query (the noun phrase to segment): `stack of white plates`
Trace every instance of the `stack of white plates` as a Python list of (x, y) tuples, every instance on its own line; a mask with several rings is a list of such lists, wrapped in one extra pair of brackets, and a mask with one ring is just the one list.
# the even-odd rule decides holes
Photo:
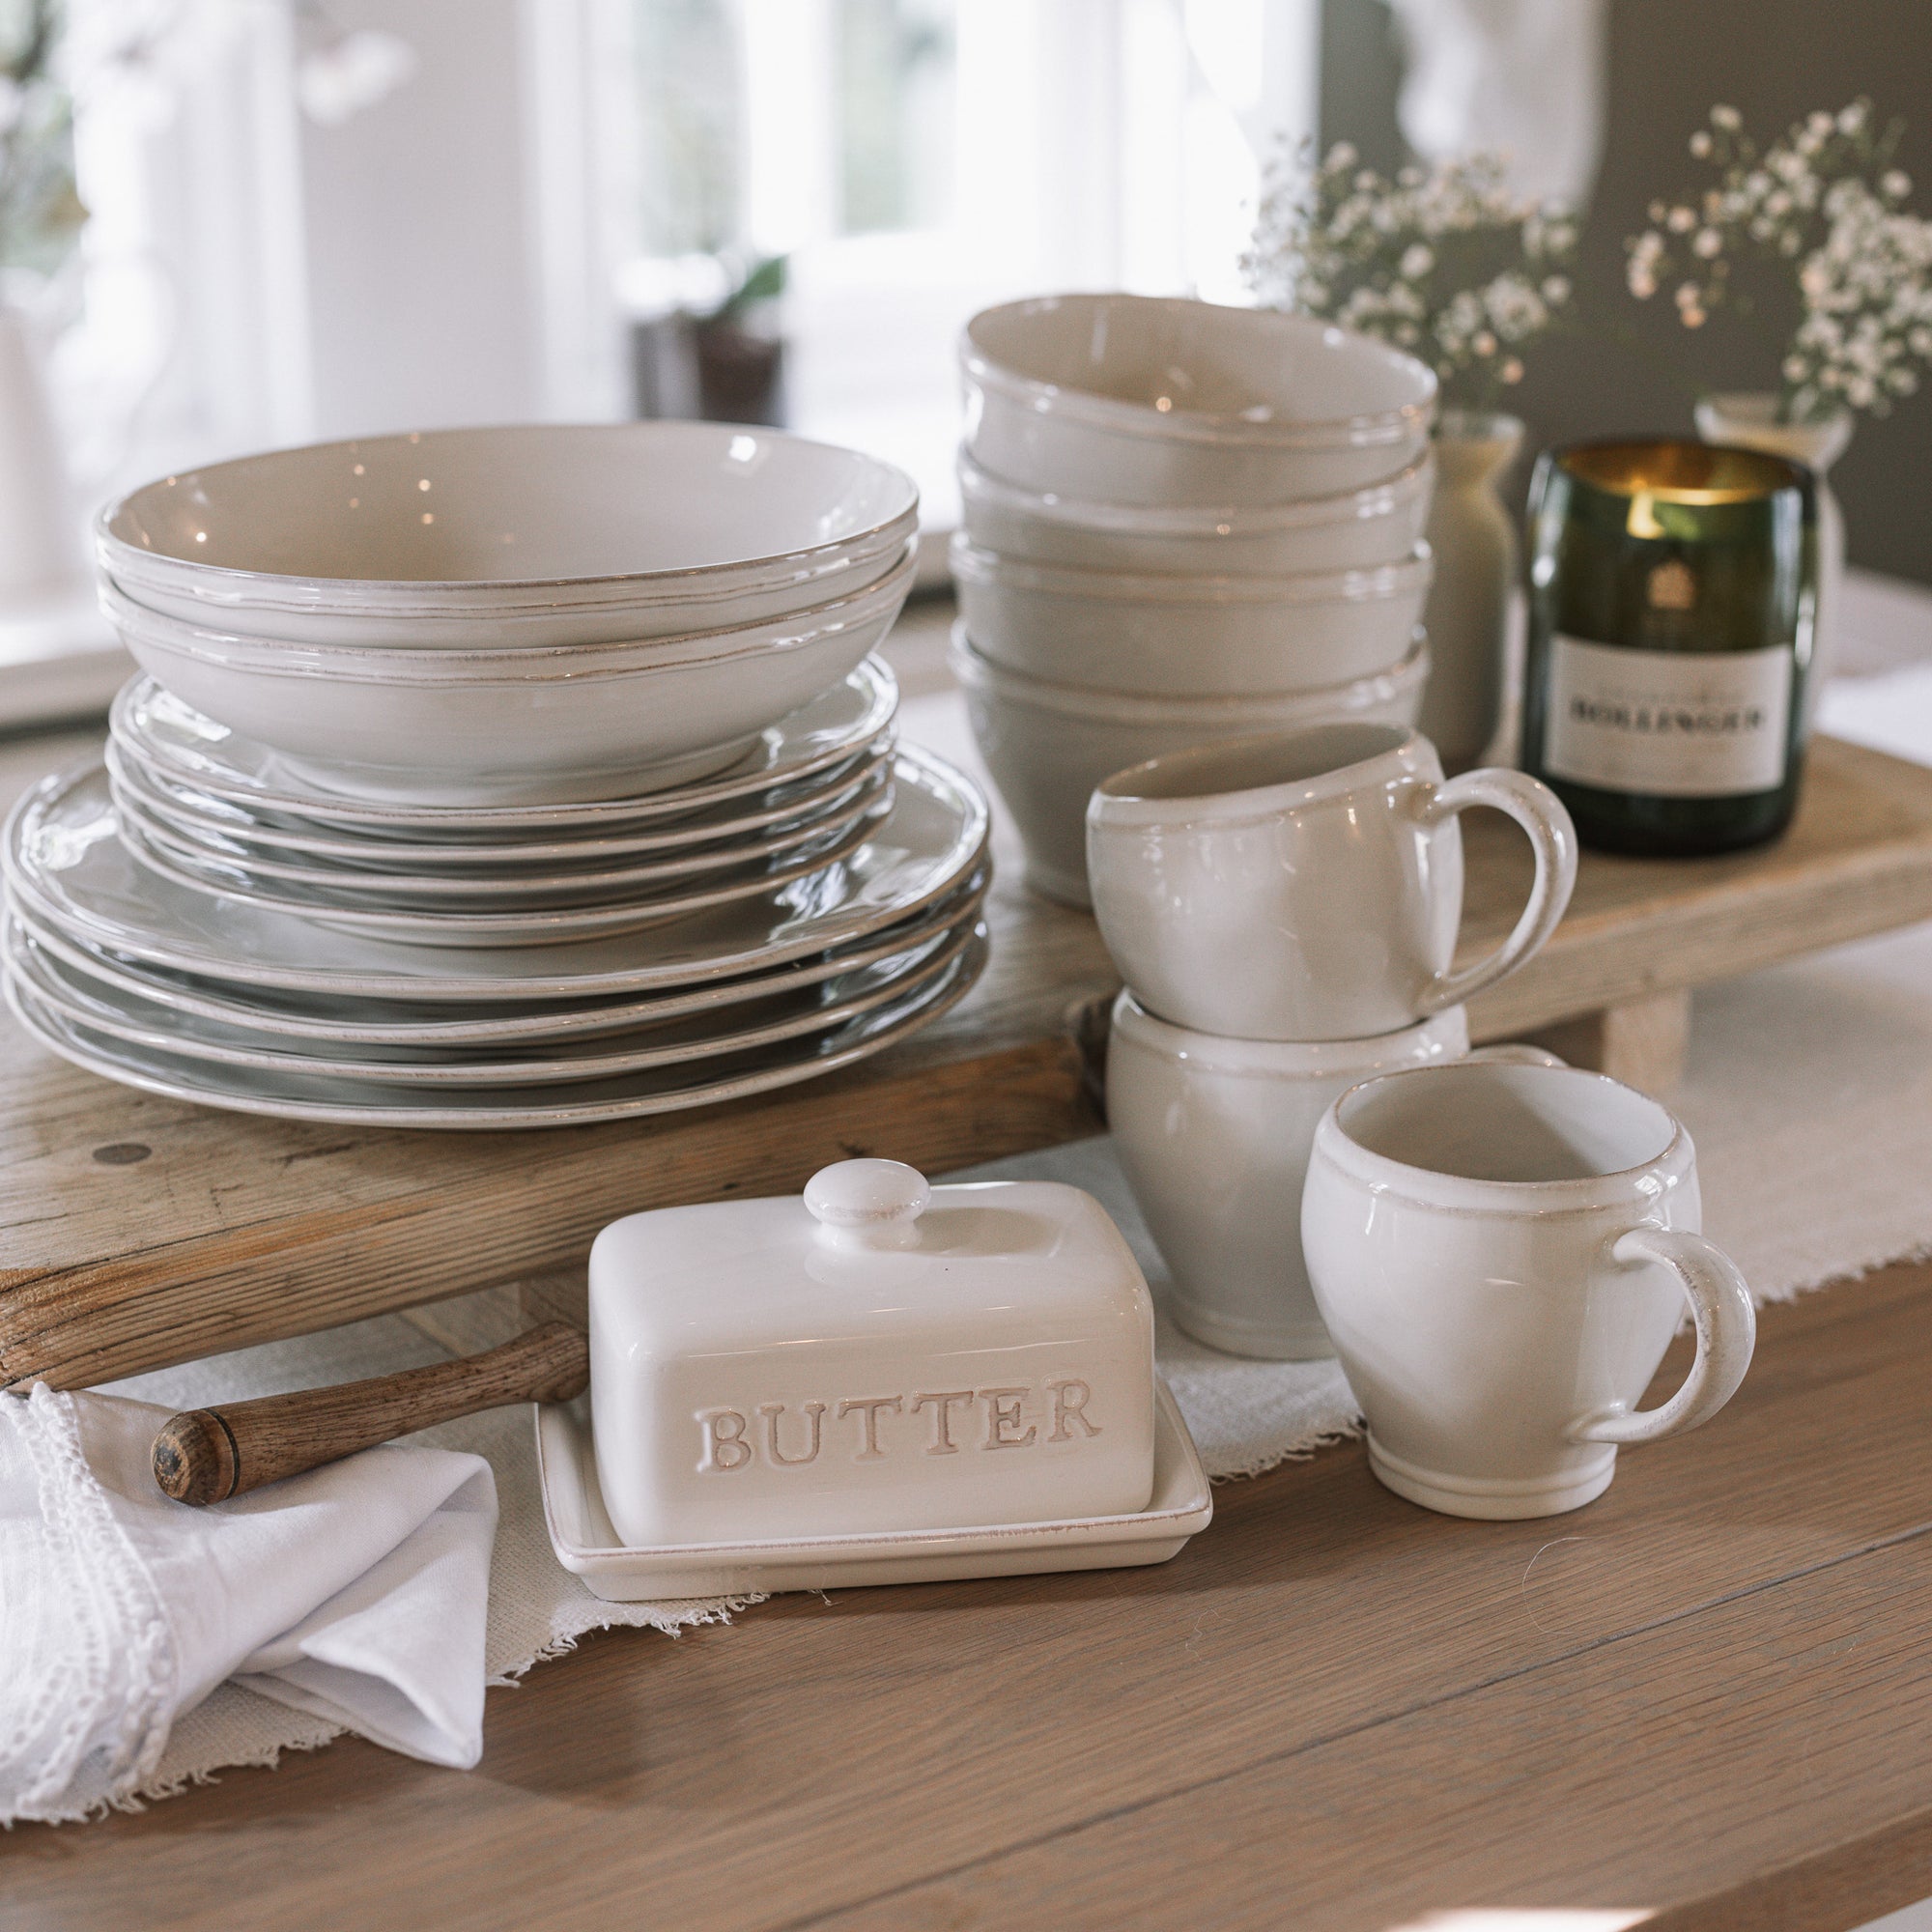
[(569, 1124), (655, 1113), (790, 1084), (882, 1049), (943, 1012), (974, 983), (985, 957), (986, 810), (970, 782), (937, 760), (895, 745), (892, 675), (867, 650), (895, 615), (910, 571), (911, 486), (869, 459), (762, 433), (683, 425), (464, 432), (281, 453), (151, 486), (106, 513), (99, 532), (107, 609), (147, 669), (116, 700), (105, 762), (45, 780), (18, 805), (5, 834), (7, 999), (32, 1035), (75, 1063), (154, 1093), (248, 1111), (355, 1123), (441, 1128)]
[(985, 758), (1026, 838), (1029, 882), (1051, 896), (1086, 904), (1083, 811), (1093, 786), (1120, 768), (1198, 741), (1347, 718), (1414, 722), (1429, 664), (1418, 622), (1433, 568), (1422, 534), (1435, 477), (1429, 440), (1436, 383), (1426, 366), (1377, 342), (1304, 318), (1180, 300), (1103, 295), (1044, 298), (984, 311), (968, 326), (959, 348), (968, 402), (960, 472), (966, 524), (952, 553), (963, 621), (952, 653)]

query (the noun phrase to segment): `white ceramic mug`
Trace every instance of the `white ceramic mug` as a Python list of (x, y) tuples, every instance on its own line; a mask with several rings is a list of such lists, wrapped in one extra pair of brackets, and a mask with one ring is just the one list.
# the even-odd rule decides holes
[[(1364, 1039), (1300, 1043), (1229, 1038), (1176, 1027), (1149, 1013), (1130, 991), (1115, 1003), (1106, 1071), (1107, 1114), (1121, 1166), (1171, 1277), (1166, 1306), (1179, 1327), (1210, 1346), (1242, 1356), (1281, 1360), (1326, 1358), (1336, 1352), (1310, 1290), (1299, 1235), (1302, 1187), (1317, 1124), (1344, 1091), (1379, 1072), (1457, 1061), (1469, 1050), (1464, 1009), (1453, 1007), (1412, 1027)], [(1481, 1048), (1479, 1057), (1546, 1057), (1527, 1047)]]
[[(1319, 1123), (1302, 1203), (1302, 1242), (1315, 1297), (1368, 1424), (1371, 1468), (1396, 1493), (1444, 1514), (1490, 1519), (1533, 1518), (1577, 1508), (1601, 1494), (1613, 1478), (1617, 1444), (1651, 1441), (1706, 1422), (1736, 1391), (1751, 1357), (1756, 1323), (1747, 1287), (1734, 1264), (1702, 1236), (1694, 1151), (1687, 1131), (1662, 1106), (1605, 1076), (1559, 1066), (1464, 1064), (1390, 1073), (1350, 1089)], [(1655, 1409), (1636, 1408), (1688, 1303), (1696, 1324), (1696, 1358), (1678, 1392)]]
[[(1213, 1034), (1258, 1039), (1307, 1041), (1356, 1038), (1398, 1030), (1470, 998), (1524, 964), (1544, 945), (1565, 910), (1576, 879), (1577, 842), (1569, 814), (1549, 788), (1513, 770), (1480, 769), (1445, 782), (1435, 748), (1411, 728), (1350, 722), (1179, 751), (1115, 774), (1094, 790), (1087, 811), (1088, 868), (1095, 913), (1114, 962), (1147, 1008), (1173, 1023)], [(1460, 812), (1480, 805), (1507, 812), (1530, 838), (1536, 871), (1524, 912), (1501, 948), (1461, 973), (1449, 970), (1463, 903)]]

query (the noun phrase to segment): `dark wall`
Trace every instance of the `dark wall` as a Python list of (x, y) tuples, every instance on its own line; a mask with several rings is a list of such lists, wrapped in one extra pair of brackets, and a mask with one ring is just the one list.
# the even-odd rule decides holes
[[(1640, 304), (1624, 290), (1625, 238), (1644, 227), (1647, 203), (1707, 180), (1686, 151), (1687, 138), (1719, 100), (1735, 105), (1762, 143), (1812, 107), (1835, 108), (1863, 93), (1874, 99), (1882, 121), (1898, 115), (1909, 125), (1900, 159), (1917, 183), (1916, 208), (1932, 211), (1932, 5), (1926, 0), (1610, 0), (1608, 137), (1592, 207), (1583, 230), (1575, 327), (1531, 353), (1528, 375), (1512, 406), (1529, 421), (1528, 447), (1620, 432), (1691, 433), (1691, 404), (1706, 389), (1771, 387), (1793, 311), (1768, 299), (1752, 314), (1721, 313), (1696, 333), (1679, 326), (1666, 294)], [(1852, 562), (1932, 582), (1932, 400), (1923, 389), (1884, 419), (1864, 418), (1833, 475), (1846, 513)], [(1323, 0), (1321, 144), (1350, 138), (1371, 162), (1387, 167), (1402, 155), (1393, 103), (1401, 71), (1383, 0)]]

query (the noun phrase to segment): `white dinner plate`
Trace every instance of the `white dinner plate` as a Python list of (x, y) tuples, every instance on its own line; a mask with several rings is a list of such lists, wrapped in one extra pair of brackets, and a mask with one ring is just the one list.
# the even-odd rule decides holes
[(871, 656), (817, 697), (772, 724), (729, 770), (698, 782), (642, 796), (552, 804), (443, 806), (354, 799), (323, 791), (300, 780), (272, 751), (210, 720), (144, 675), (125, 686), (110, 712), (110, 732), (134, 760), (212, 797), (327, 825), (429, 838), (464, 833), (508, 836), (533, 831), (560, 837), (577, 830), (669, 822), (764, 793), (838, 764), (886, 730), (897, 706), (896, 685), (883, 661)]
[(367, 828), (355, 831), (251, 809), (197, 792), (135, 758), (125, 745), (110, 740), (106, 757), (117, 793), (127, 792), (152, 816), (179, 834), (208, 842), (230, 841), (280, 858), (299, 855), (386, 870), (431, 870), (451, 875), (553, 866), (591, 868), (751, 841), (781, 828), (800, 830), (844, 807), (892, 756), (895, 735), (889, 729), (847, 759), (798, 781), (667, 823), (650, 823), (636, 829), (592, 829), (589, 835), (559, 839), (538, 836), (487, 840), (469, 832), (423, 841)]
[(832, 852), (838, 836), (890, 805), (891, 768), (883, 764), (849, 793), (838, 810), (735, 843), (709, 845), (628, 864), (582, 868), (550, 865), (502, 874), (469, 868), (456, 875), (379, 869), (297, 854), (269, 856), (225, 834), (184, 833), (150, 809), (137, 790), (119, 781), (109, 746), (109, 779), (117, 810), (135, 826), (143, 845), (218, 892), (238, 879), (271, 902), (288, 887), (296, 899), (317, 895), (345, 905), (390, 911), (492, 910), (634, 903), (677, 896), (703, 882), (771, 877), (793, 854)]
[(498, 1130), (588, 1124), (653, 1115), (733, 1099), (811, 1079), (886, 1049), (940, 1016), (967, 993), (984, 966), (986, 942), (977, 937), (942, 972), (877, 1009), (830, 1031), (682, 1067), (659, 1068), (573, 1085), (480, 1089), (446, 1094), (427, 1105), (419, 1089), (209, 1065), (108, 1038), (62, 1018), (10, 974), (5, 980), (7, 1002), (30, 1037), (76, 1065), (145, 1092), (233, 1111), (342, 1124), (445, 1130)]
[(953, 892), (981, 864), (988, 834), (987, 805), (975, 783), (928, 753), (908, 749), (896, 753), (893, 810), (871, 836), (842, 861), (772, 891), (672, 920), (643, 931), (538, 947), (425, 947), (344, 931), (167, 879), (136, 862), (123, 845), (102, 765), (45, 779), (24, 795), (10, 817), (0, 859), (9, 888), (30, 921), (93, 948), (226, 985), (254, 985), (352, 998), (443, 1003), (581, 1000), (674, 989), (759, 973), (840, 947), (902, 922)]
[(639, 894), (580, 905), (458, 909), (361, 902), (332, 891), (261, 887), (242, 867), (186, 866), (151, 844), (137, 824), (123, 822), (120, 837), (141, 865), (179, 887), (200, 890), (254, 909), (345, 931), (429, 948), (547, 947), (583, 939), (627, 934), (746, 899), (767, 896), (790, 884), (809, 879), (857, 849), (890, 813), (889, 797), (837, 833), (823, 835), (779, 862), (684, 883), (681, 890)]
[(586, 1002), (544, 1001), (464, 1008), (462, 1018), (450, 1018), (448, 1007), (376, 999), (357, 999), (248, 986), (226, 988), (172, 970), (105, 954), (28, 917), (17, 901), (8, 908), (8, 919), (27, 935), (39, 952), (78, 972), (85, 982), (102, 985), (175, 1012), (277, 1038), (355, 1048), (488, 1048), (498, 1052), (624, 1032), (790, 995), (886, 961), (912, 972), (945, 933), (978, 917), (989, 877), (981, 867), (955, 892), (912, 918), (847, 947), (747, 978), (704, 982), (681, 991)]
[(571, 1084), (692, 1063), (781, 1044), (808, 1034), (824, 1034), (912, 993), (946, 971), (963, 951), (986, 937), (977, 917), (934, 938), (915, 952), (791, 994), (615, 1036), (546, 1045), (505, 1057), (501, 1048), (339, 1046), (299, 1051), (273, 1037), (179, 1012), (78, 974), (56, 956), (40, 951), (22, 927), (10, 923), (4, 935), (5, 968), (43, 1008), (77, 1030), (135, 1048), (220, 1067), (250, 1069), (278, 1079), (318, 1077), (379, 1085), (453, 1089)]
[(631, 1602), (811, 1590), (1149, 1565), (1167, 1561), (1212, 1520), (1212, 1492), (1187, 1427), (1165, 1382), (1155, 1377), (1154, 1489), (1146, 1509), (1128, 1515), (912, 1532), (876, 1532), (747, 1544), (626, 1548), (611, 1523), (598, 1481), (586, 1396), (569, 1405), (535, 1405), (538, 1471), (547, 1526), (557, 1561), (605, 1601)]

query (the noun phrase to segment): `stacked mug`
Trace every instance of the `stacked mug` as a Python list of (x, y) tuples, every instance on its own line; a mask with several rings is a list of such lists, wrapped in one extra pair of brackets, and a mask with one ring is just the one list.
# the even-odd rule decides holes
[[(1172, 1276), (1171, 1315), (1194, 1337), (1234, 1354), (1301, 1360), (1336, 1352), (1310, 1286), (1300, 1234), (1302, 1191), (1318, 1122), (1342, 1093), (1374, 1076), (1469, 1057), (1464, 1001), (1517, 970), (1544, 945), (1566, 908), (1576, 879), (1576, 837), (1565, 808), (1546, 786), (1515, 771), (1483, 768), (1447, 781), (1431, 742), (1405, 724), (1350, 722), (1184, 750), (1115, 774), (1094, 791), (1085, 838), (1095, 915), (1125, 986), (1115, 1007), (1107, 1068), (1107, 1111), (1122, 1168)], [(1460, 813), (1476, 806), (1500, 810), (1521, 826), (1535, 852), (1534, 880), (1520, 917), (1498, 950), (1458, 972), (1451, 969), (1464, 894)], [(1495, 1048), (1475, 1056), (1548, 1059), (1529, 1048)]]
[(1436, 384), (1426, 366), (1381, 344), (1306, 318), (1177, 299), (1078, 294), (989, 308), (970, 322), (959, 345), (968, 412), (960, 464), (964, 523), (952, 555), (961, 613), (952, 655), (983, 757), (1022, 834), (1029, 884), (1055, 900), (1089, 904), (1082, 815), (1092, 787), (1113, 771), (1191, 745), (1349, 719), (1413, 724), (1429, 664), (1418, 621), (1433, 571), (1423, 533), (1435, 476), (1429, 440)]

